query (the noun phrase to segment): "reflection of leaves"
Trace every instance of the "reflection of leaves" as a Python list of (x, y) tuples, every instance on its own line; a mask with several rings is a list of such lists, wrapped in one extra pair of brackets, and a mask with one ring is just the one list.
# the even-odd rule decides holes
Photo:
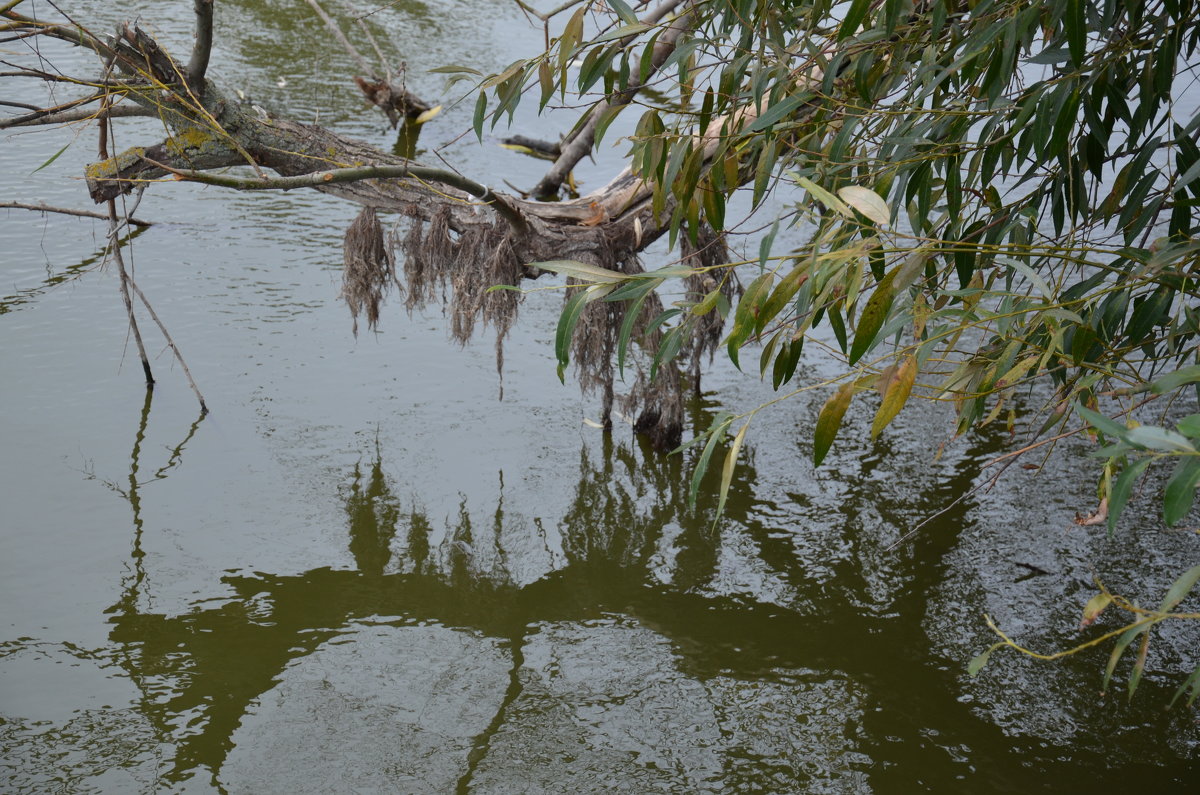
[(381, 455), (377, 447), (375, 459), (371, 463), (369, 475), (364, 478), (360, 464), (355, 465), (350, 493), (346, 501), (350, 540), (349, 546), (360, 571), (366, 574), (378, 575), (383, 573), (391, 557), (390, 544), (396, 533), (400, 511), (398, 502), (390, 490), (383, 472)]

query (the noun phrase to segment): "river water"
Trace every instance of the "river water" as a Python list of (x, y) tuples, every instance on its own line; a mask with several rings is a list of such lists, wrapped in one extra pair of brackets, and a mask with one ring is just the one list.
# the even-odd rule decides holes
[[(341, 237), (356, 208), (315, 194), (251, 195), (170, 183), (149, 190), (138, 214), (156, 223), (131, 243), (136, 278), (180, 345), (213, 412), (204, 418), (150, 321), (142, 321), (159, 385), (146, 393), (99, 222), (0, 209), (0, 790), (15, 792), (1076, 792), (1103, 786), (1192, 793), (1200, 787), (1200, 729), (1194, 711), (1162, 708), (1198, 657), (1195, 627), (1168, 627), (1151, 648), (1147, 678), (1131, 703), (1120, 686), (1099, 694), (1107, 647), (1051, 664), (999, 652), (975, 680), (965, 662), (992, 642), (984, 612), (1025, 644), (1046, 652), (1073, 644), (1093, 575), (1143, 604), (1157, 600), (1176, 574), (1200, 560), (1200, 534), (1162, 529), (1153, 484), (1130, 508), (1116, 537), (1070, 522), (1093, 504), (1095, 468), (1086, 440), (1065, 443), (1040, 471), (1012, 468), (993, 490), (956, 501), (989, 475), (982, 465), (1020, 440), (998, 423), (954, 441), (939, 409), (918, 402), (874, 444), (867, 441), (871, 407), (858, 403), (824, 467), (811, 468), (811, 429), (825, 393), (804, 393), (756, 420), (721, 523), (708, 496), (687, 507), (691, 459), (648, 451), (622, 425), (609, 437), (589, 425), (599, 405), (555, 379), (552, 342), (561, 294), (531, 293), (507, 347), (502, 401), (489, 336), (459, 349), (438, 309), (408, 316), (394, 299), (377, 334), (354, 335), (339, 294)], [(352, 66), (302, 2), (221, 2), (212, 77), (265, 107), (389, 147), (396, 137), (355, 95)], [(512, 3), (465, 0), (426, 4), (403, 0), (370, 18), (385, 47), (408, 60), (410, 87), (425, 96), (453, 98), (427, 69), (453, 61), (491, 72), (536, 49), (542, 39)], [(0, 136), (0, 197), (85, 207), (82, 166), (96, 157), (94, 131), (65, 130)], [(466, 136), (471, 104), (449, 105), (419, 140), (489, 185), (532, 185), (543, 165)], [(189, 47), (190, 4), (88, 2), (68, 6), (96, 29), (135, 15), (181, 53)], [(746, 409), (771, 396), (770, 389), (718, 362), (689, 414), (701, 426), (722, 406)], [(522, 109), (515, 130), (549, 139), (567, 128), (570, 114), (541, 119)], [(158, 140), (154, 121), (118, 126), (118, 148)], [(620, 149), (606, 150), (579, 175), (592, 188), (619, 164)], [(801, 364), (798, 383), (817, 381), (830, 366), (816, 357)], [(79, 56), (54, 50), (57, 65), (96, 70)], [(40, 100), (36, 86), (4, 87), (24, 101)], [(68, 142), (57, 161), (30, 172)], [(909, 538), (909, 528), (948, 507)]]

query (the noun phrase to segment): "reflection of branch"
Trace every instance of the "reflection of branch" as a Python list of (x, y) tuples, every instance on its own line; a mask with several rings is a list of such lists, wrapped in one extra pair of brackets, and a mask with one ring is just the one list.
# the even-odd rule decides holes
[(330, 32), (342, 45), (346, 52), (356, 63), (366, 76), (375, 72), (364, 57), (352, 44), (341, 29), (316, 0), (305, 0), (322, 21)]
[[(0, 316), (30, 301), (37, 296), (56, 286), (78, 278), (85, 274), (90, 267), (106, 259), (107, 243), (103, 247), (76, 263), (65, 268), (59, 273), (48, 276), (42, 283), (6, 296), (0, 296)], [(144, 226), (124, 234), (119, 241), (122, 246), (144, 231)]]

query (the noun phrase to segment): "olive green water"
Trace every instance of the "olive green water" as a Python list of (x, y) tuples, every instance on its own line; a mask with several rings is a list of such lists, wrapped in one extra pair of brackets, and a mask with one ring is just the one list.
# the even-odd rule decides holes
[[(1080, 441), (1036, 471), (1012, 471), (990, 492), (954, 501), (986, 477), (980, 466), (1015, 442), (999, 425), (947, 444), (945, 417), (922, 403), (873, 445), (866, 441), (870, 410), (860, 405), (826, 465), (812, 469), (810, 429), (824, 394), (803, 395), (756, 421), (722, 521), (713, 528), (711, 499), (686, 507), (690, 460), (651, 454), (622, 426), (609, 438), (589, 426), (598, 404), (555, 380), (552, 345), (560, 295), (531, 294), (507, 350), (501, 402), (490, 336), (463, 350), (449, 342), (439, 310), (411, 316), (390, 305), (380, 334), (354, 337), (338, 292), (341, 235), (356, 208), (315, 194), (247, 195), (166, 184), (149, 191), (138, 215), (159, 222), (133, 240), (135, 274), (185, 353), (213, 412), (201, 419), (182, 375), (145, 322), (160, 385), (146, 395), (112, 269), (98, 267), (104, 229), (95, 222), (0, 210), (0, 790), (7, 792), (1080, 792), (1137, 785), (1144, 793), (1200, 792), (1200, 731), (1195, 712), (1162, 707), (1198, 657), (1196, 628), (1173, 627), (1156, 641), (1136, 700), (1098, 693), (1106, 649), (1051, 665), (1000, 653), (977, 679), (967, 678), (964, 662), (991, 643), (983, 612), (1035, 649), (1057, 649), (1078, 640), (1077, 617), (1095, 573), (1126, 594), (1149, 602), (1200, 555), (1200, 535), (1161, 530), (1149, 488), (1115, 539), (1070, 524), (1074, 512), (1092, 508), (1094, 470)], [(211, 75), (264, 106), (387, 146), (395, 140), (347, 83), (353, 68), (301, 2), (219, 2), (219, 43)], [(425, 70), (449, 61), (498, 70), (542, 41), (511, 3), (464, 0), (425, 5), (405, 1), (371, 18), (410, 65), (410, 88), (438, 97), (442, 82)], [(65, 132), (0, 136), (0, 196), (84, 207), (81, 166), (95, 155), (89, 132), (44, 170), (28, 173), (73, 137)], [(190, 4), (91, 2), (69, 5), (97, 28), (136, 14), (182, 51), (189, 45)], [(466, 173), (492, 184), (533, 184), (541, 164), (465, 139), (445, 151)], [(720, 406), (751, 407), (770, 391), (718, 363), (690, 413), (701, 424)], [(469, 123), (470, 106), (450, 107), (421, 133), (423, 150), (451, 142)], [(518, 114), (517, 131), (551, 138), (571, 120)], [(156, 140), (154, 123), (118, 127), (120, 147)], [(620, 160), (615, 149), (580, 176), (594, 187)], [(820, 379), (825, 365), (817, 358), (802, 364), (800, 381)], [(906, 541), (909, 527), (952, 505)]]

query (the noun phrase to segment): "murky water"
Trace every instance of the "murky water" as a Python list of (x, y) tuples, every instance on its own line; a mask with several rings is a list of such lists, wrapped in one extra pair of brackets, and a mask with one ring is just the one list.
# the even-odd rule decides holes
[[(1198, 654), (1195, 627), (1165, 630), (1152, 648), (1148, 678), (1134, 701), (1098, 694), (1106, 648), (1052, 665), (1000, 653), (977, 680), (966, 677), (964, 662), (991, 642), (983, 612), (1035, 649), (1069, 645), (1094, 572), (1126, 594), (1149, 602), (1200, 555), (1200, 535), (1161, 530), (1150, 488), (1114, 540), (1069, 522), (1094, 499), (1093, 470), (1079, 441), (1038, 471), (1011, 471), (992, 492), (954, 501), (987, 476), (980, 467), (1013, 440), (998, 426), (946, 444), (944, 416), (918, 405), (873, 445), (864, 406), (820, 471), (810, 467), (811, 427), (824, 395), (798, 398), (757, 420), (723, 521), (714, 528), (712, 500), (687, 508), (688, 461), (651, 454), (623, 427), (609, 439), (584, 423), (598, 407), (555, 379), (551, 346), (559, 295), (531, 294), (509, 345), (501, 403), (490, 338), (461, 350), (449, 342), (438, 310), (411, 317), (390, 306), (380, 334), (354, 338), (338, 294), (341, 235), (356, 208), (314, 194), (248, 195), (167, 184), (150, 190), (138, 214), (157, 223), (133, 241), (135, 275), (178, 341), (214, 411), (201, 420), (184, 380), (147, 323), (159, 386), (146, 396), (112, 270), (98, 267), (104, 229), (95, 222), (0, 210), (0, 625), (0, 789), (16, 792), (1026, 792), (1137, 786), (1148, 792), (1195, 792), (1200, 785), (1200, 729), (1193, 711), (1161, 709)], [(346, 82), (353, 68), (301, 2), (224, 2), (213, 76), (265, 105), (389, 147), (394, 138)], [(439, 97), (441, 79), (425, 70), (450, 61), (496, 70), (541, 42), (512, 3), (465, 0), (425, 5), (406, 1), (372, 17), (410, 66), (410, 88)], [(73, 136), (72, 130), (0, 137), (0, 195), (84, 207), (81, 166), (95, 155), (88, 132), (47, 169), (28, 173)], [(97, 28), (138, 13), (179, 50), (187, 48), (190, 3), (72, 3)], [(541, 164), (463, 139), (445, 151), (467, 173), (492, 183), (533, 184)], [(721, 405), (750, 407), (768, 395), (761, 385), (718, 365), (691, 414), (701, 424)], [(424, 150), (450, 143), (469, 124), (470, 105), (450, 106), (421, 136)], [(570, 121), (518, 114), (518, 130), (550, 138)], [(154, 123), (118, 128), (120, 147), (156, 140)], [(594, 184), (620, 159), (615, 149), (581, 176)], [(948, 510), (898, 546), (910, 527), (948, 505)], [(827, 365), (813, 359), (797, 379), (818, 379)]]

